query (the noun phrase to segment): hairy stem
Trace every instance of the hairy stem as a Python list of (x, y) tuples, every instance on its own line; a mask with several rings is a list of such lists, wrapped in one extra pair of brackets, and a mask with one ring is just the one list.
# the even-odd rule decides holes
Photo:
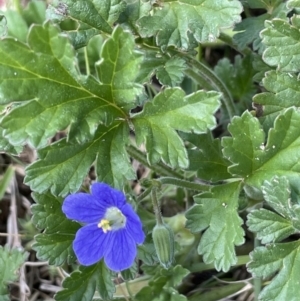
[(196, 69), (199, 76), (204, 78), (203, 79), (199, 84), (203, 83), (203, 80), (206, 81), (210, 82), (213, 87), (218, 91), (222, 93), (222, 95), (223, 103), (228, 113), (230, 119), (232, 119), (237, 113), (234, 103), (234, 102), (230, 93), (225, 85), (219, 78), (215, 73), (202, 63), (191, 57), (186, 57), (185, 55), (181, 54), (180, 55), (187, 60), (188, 65), (190, 69)]
[(157, 223), (158, 225), (162, 225), (164, 224), (163, 221), (161, 214), (160, 207), (157, 196), (157, 188), (155, 187), (153, 187), (152, 192), (152, 198), (153, 206), (156, 218)]
[(162, 184), (169, 184), (173, 185), (187, 189), (201, 191), (209, 191), (212, 186), (205, 184), (197, 183), (184, 180), (171, 177), (163, 177), (158, 179), (157, 180)]

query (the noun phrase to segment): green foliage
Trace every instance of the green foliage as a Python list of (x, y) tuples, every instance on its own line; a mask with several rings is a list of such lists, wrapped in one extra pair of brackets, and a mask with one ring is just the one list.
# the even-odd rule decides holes
[(265, 47), (265, 43), (262, 43), (262, 40), (260, 36), (260, 32), (264, 29), (264, 25), (266, 20), (270, 20), (274, 18), (278, 18), (285, 19), (290, 9), (287, 8), (286, 4), (281, 1), (276, 0), (268, 1), (254, 0), (256, 1), (247, 1), (246, 4), (253, 8), (258, 8), (266, 10), (264, 14), (257, 16), (245, 18), (242, 22), (236, 25), (234, 30), (239, 32), (234, 35), (234, 42), (242, 49), (251, 43), (253, 44), (253, 49), (262, 52)]
[(292, 300), (297, 300), (295, 292), (299, 275), (298, 271), (294, 267), (299, 259), (299, 241), (292, 242), (280, 243), (283, 240), (293, 234), (298, 234), (300, 230), (300, 204), (291, 198), (291, 188), (287, 177), (274, 177), (270, 182), (266, 181), (262, 187), (265, 198), (268, 204), (275, 212), (265, 209), (255, 210), (250, 213), (248, 217), (248, 221), (249, 229), (257, 234), (257, 238), (261, 240), (263, 244), (271, 244), (264, 247), (260, 247), (255, 249), (251, 256), (252, 260), (248, 266), (248, 268), (254, 276), (259, 277), (266, 278), (278, 271), (279, 272), (268, 286), (261, 292), (259, 300), (273, 300), (277, 301), (285, 299)]
[(187, 167), (188, 163), (187, 155), (182, 141), (174, 130), (178, 130), (186, 132), (193, 131), (197, 133), (202, 133), (215, 126), (215, 120), (212, 114), (216, 111), (219, 106), (218, 98), (219, 94), (215, 92), (208, 92), (200, 91), (185, 97), (184, 93), (181, 89), (176, 88), (172, 89), (166, 89), (155, 97), (152, 102), (148, 102), (145, 106), (142, 112), (134, 115), (132, 121), (136, 129), (137, 141), (139, 145), (146, 141), (146, 146), (148, 159), (151, 164), (158, 162), (160, 158), (166, 163), (174, 167), (178, 166), (183, 167)]
[(251, 101), (256, 91), (255, 87), (253, 83), (253, 77), (255, 72), (252, 66), (253, 59), (252, 55), (249, 55), (241, 59), (241, 56), (236, 56), (235, 59), (234, 64), (231, 64), (227, 58), (220, 60), (214, 70), (219, 77), (226, 85), (226, 86), (230, 91), (232, 95), (235, 100), (241, 103), (241, 107), (242, 111), (243, 111), (251, 106)]
[(195, 47), (196, 42), (214, 41), (219, 35), (221, 28), (226, 28), (231, 26), (235, 23), (240, 21), (240, 15), (242, 8), (239, 1), (217, 0), (192, 1), (188, 0), (178, 1), (165, 2), (160, 6), (153, 8), (151, 15), (140, 18), (137, 22), (141, 36), (144, 37), (156, 36), (156, 44), (164, 48), (167, 46), (174, 46), (177, 48), (185, 50)]
[(37, 257), (43, 260), (48, 260), (50, 264), (57, 265), (61, 265), (66, 261), (69, 263), (73, 263), (76, 258), (73, 251), (72, 246), (76, 231), (79, 229), (80, 225), (77, 223), (66, 219), (61, 210), (62, 198), (57, 198), (50, 194), (41, 194), (35, 193), (33, 196), (36, 202), (36, 203), (32, 208), (33, 216), (32, 220), (34, 225), (40, 230), (44, 230), (42, 234), (38, 234), (35, 238), (36, 241), (33, 247), (37, 252)]
[[(137, 301), (181, 301), (199, 298), (216, 298), (201, 289), (190, 298), (182, 294), (188, 274), (214, 268), (225, 273), (239, 263), (236, 248), (244, 243), (244, 229), (254, 232), (263, 245), (254, 249), (248, 268), (252, 275), (268, 280), (257, 300), (297, 300), (299, 288), (299, 263), (300, 146), (299, 77), (300, 1), (258, 0), (172, 0), (54, 0), (46, 8), (45, 1), (29, 1), (24, 9), (15, 1), (16, 9), (5, 9), (0, 18), (0, 150), (11, 156), (20, 154), (27, 143), (38, 155), (26, 169), (25, 182), (33, 190), (32, 222), (40, 232), (32, 245), (39, 259), (48, 261), (50, 265), (63, 266), (70, 274), (63, 283), (63, 289), (55, 295), (56, 301), (114, 299), (116, 274), (108, 270), (103, 261), (88, 267), (78, 266), (72, 245), (80, 224), (67, 219), (61, 208), (65, 196), (78, 191), (92, 181), (104, 182), (132, 196), (136, 201), (132, 202), (142, 221), (147, 239), (138, 248), (137, 259), (131, 268), (121, 272)], [(151, 233), (156, 223), (150, 199), (151, 189), (156, 189), (163, 198), (162, 211), (175, 235), (174, 268), (160, 268)], [(0, 269), (1, 291), (8, 301), (6, 285), (16, 279), (14, 273), (26, 259), (24, 253), (1, 248), (0, 254), (8, 269)], [(133, 189), (141, 193), (136, 196), (131, 190), (141, 175), (148, 177)], [(169, 267), (170, 252), (166, 247), (162, 254)], [(12, 174), (10, 168), (4, 176), (3, 187)], [(139, 273), (143, 274), (139, 286), (135, 281)], [(137, 161), (147, 169), (137, 168)]]
[(1, 301), (6, 301), (10, 300), (7, 290), (7, 286), (9, 283), (14, 281), (18, 279), (18, 275), (17, 271), (24, 263), (28, 255), (28, 254), (20, 250), (16, 249), (9, 250), (7, 247), (4, 247), (0, 246), (0, 295)]
[(58, 292), (54, 298), (58, 301), (73, 301), (92, 300), (96, 290), (99, 294), (103, 300), (107, 300), (111, 299), (113, 294), (115, 290), (115, 287), (111, 279), (113, 275), (106, 267), (103, 261), (99, 262), (99, 263), (89, 267), (80, 267), (78, 271), (74, 271), (68, 279), (67, 277), (63, 283), (63, 290)]
[(224, 155), (234, 164), (229, 167), (229, 171), (232, 175), (245, 177), (245, 183), (259, 189), (265, 180), (270, 180), (275, 174), (287, 177), (292, 185), (296, 187), (300, 170), (299, 168), (298, 159), (299, 154), (297, 150), (297, 146), (299, 142), (299, 128), (297, 125), (300, 120), (300, 113), (293, 108), (286, 110), (276, 118), (273, 128), (269, 131), (268, 139), (265, 144), (265, 136), (259, 121), (249, 113), (245, 112), (241, 117), (235, 117), (228, 128), (233, 137), (225, 137), (222, 141), (224, 148)]
[(173, 288), (180, 284), (182, 280), (189, 272), (188, 270), (178, 265), (174, 267), (167, 270), (161, 268), (157, 270), (151, 281), (149, 281), (149, 286), (142, 288), (139, 293), (135, 296), (136, 301), (162, 301), (166, 300), (175, 301), (184, 301), (188, 299)]
[(192, 147), (188, 149), (188, 155), (190, 164), (188, 169), (197, 171), (197, 176), (202, 179), (213, 182), (216, 182), (221, 180), (230, 178), (231, 176), (227, 170), (230, 163), (227, 159), (223, 157), (220, 141), (219, 139), (213, 139), (212, 135), (210, 132), (206, 134), (197, 135), (193, 134), (183, 134), (184, 138), (192, 143), (196, 148)]
[(244, 243), (244, 232), (241, 227), (242, 221), (237, 212), (238, 204), (238, 200), (240, 189), (240, 182), (233, 182), (228, 184), (217, 186), (212, 188), (211, 192), (201, 194), (195, 197), (196, 205), (189, 209), (186, 214), (187, 222), (186, 226), (193, 232), (198, 232), (207, 229), (202, 236), (198, 249), (199, 254), (203, 254), (203, 259), (205, 263), (214, 263), (216, 269), (219, 270), (228, 271), (231, 265), (235, 264), (237, 260), (235, 253), (234, 247)]
[(297, 51), (297, 45), (300, 35), (299, 29), (300, 25), (298, 17), (294, 15), (290, 20), (291, 24), (285, 20), (278, 19), (273, 20), (266, 23), (266, 28), (261, 34), (263, 38), (263, 42), (266, 46), (266, 50), (264, 53), (264, 58), (265, 62), (272, 66), (277, 66), (277, 70), (286, 71), (298, 72), (300, 67), (299, 60), (299, 55)]
[(263, 80), (264, 87), (270, 92), (258, 93), (254, 98), (255, 103), (263, 105), (264, 114), (261, 118), (261, 122), (263, 123), (265, 129), (271, 128), (276, 117), (280, 113), (285, 109), (295, 106), (295, 107), (299, 107), (300, 105), (298, 96), (300, 92), (298, 83), (298, 79), (296, 75), (292, 73), (287, 73), (271, 71), (266, 74)]

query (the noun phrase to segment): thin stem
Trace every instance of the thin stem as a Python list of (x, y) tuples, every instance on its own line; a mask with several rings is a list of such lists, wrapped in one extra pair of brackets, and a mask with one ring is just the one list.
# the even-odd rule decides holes
[(202, 63), (191, 57), (185, 57), (187, 56), (179, 53), (179, 55), (183, 57), (187, 60), (188, 64), (191, 69), (196, 68), (200, 75), (201, 76), (212, 84), (215, 88), (217, 90), (222, 93), (222, 95), (223, 103), (228, 113), (230, 119), (231, 119), (237, 114), (233, 99), (229, 91), (225, 85), (219, 78), (215, 73)]
[(161, 214), (160, 207), (157, 196), (157, 188), (153, 188), (152, 191), (152, 198), (153, 206), (156, 218), (157, 224), (159, 225), (163, 225), (163, 222)]
[(148, 188), (139, 195), (136, 199), (137, 203), (141, 202), (144, 198), (145, 198), (151, 193), (152, 187), (150, 187)]
[(208, 91), (212, 90), (213, 89), (211, 84), (204, 78), (192, 69), (190, 68), (189, 68), (184, 71), (184, 72), (187, 76), (194, 80), (200, 87)]
[(88, 75), (90, 75), (90, 71), (89, 60), (87, 49), (87, 47), (84, 47), (84, 55), (85, 59), (86, 73)]
[(210, 185), (202, 184), (188, 181), (171, 177), (163, 177), (156, 180), (163, 184), (169, 184), (173, 185), (187, 189), (201, 191), (209, 191), (212, 186)]
[(135, 159), (141, 163), (145, 166), (148, 167), (160, 175), (165, 176), (169, 176), (182, 179), (185, 177), (179, 173), (173, 170), (169, 167), (161, 163), (151, 165), (148, 161), (145, 154), (133, 146), (131, 145), (127, 147), (127, 151), (130, 156)]

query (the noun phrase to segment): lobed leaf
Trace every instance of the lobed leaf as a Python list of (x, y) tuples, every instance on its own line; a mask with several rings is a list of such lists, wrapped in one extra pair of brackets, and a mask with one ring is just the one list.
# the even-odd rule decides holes
[(254, 277), (259, 277), (266, 278), (271, 276), (277, 272), (277, 274), (274, 278), (262, 291), (259, 295), (259, 301), (280, 301), (285, 300), (298, 301), (298, 290), (300, 271), (297, 267), (300, 259), (300, 244), (299, 240), (294, 242), (284, 243), (278, 243), (272, 244), (266, 247), (257, 247), (250, 255), (252, 260), (248, 265), (248, 270), (252, 273)]
[(297, 190), (300, 170), (299, 160), (300, 132), (298, 125), (300, 121), (300, 112), (294, 108), (290, 108), (285, 111), (276, 118), (274, 126), (269, 132), (268, 139), (265, 145), (264, 134), (258, 120), (247, 111), (240, 117), (235, 117), (229, 127), (232, 137), (226, 137), (222, 139), (224, 156), (234, 164), (229, 167), (229, 172), (237, 176), (242, 176), (247, 185), (260, 189), (265, 180), (271, 180), (275, 174), (279, 176), (286, 176), (292, 187)]
[(187, 0), (177, 1), (163, 2), (158, 7), (154, 7), (150, 15), (141, 18), (136, 22), (139, 27), (139, 32), (142, 37), (156, 36), (156, 44), (164, 48), (171, 46), (185, 50), (194, 48), (195, 41), (199, 42), (214, 41), (219, 35), (221, 29), (231, 27), (241, 19), (240, 14), (242, 11), (242, 7), (239, 1), (217, 0), (205, 0), (195, 1)]
[(184, 75), (184, 70), (186, 69), (186, 65), (185, 60), (177, 56), (170, 57), (167, 55), (162, 55), (160, 51), (147, 50), (143, 50), (144, 56), (138, 76), (136, 80), (140, 83), (149, 83), (155, 74), (157, 78), (162, 85), (169, 86), (173, 87), (180, 83), (183, 79)]
[(47, 11), (48, 18), (62, 20), (69, 17), (73, 20), (75, 20), (79, 23), (84, 24), (86, 28), (93, 29), (99, 32), (100, 31), (110, 34), (113, 30), (112, 29), (114, 23), (118, 18), (121, 12), (125, 9), (126, 5), (125, 0), (79, 0), (75, 1), (71, 0), (63, 0), (61, 1), (55, 1), (50, 6)]
[(198, 135), (186, 133), (182, 134), (183, 139), (191, 142), (196, 148), (193, 147), (188, 149), (189, 166), (188, 169), (197, 171), (197, 176), (202, 179), (207, 181), (216, 182), (222, 180), (227, 179), (231, 177), (227, 170), (230, 163), (222, 154), (220, 140), (218, 139), (213, 139), (211, 131), (207, 133)]
[(257, 237), (263, 244), (277, 242), (282, 240), (288, 237), (296, 232), (292, 225), (290, 221), (282, 217), (277, 214), (265, 209), (261, 209), (259, 210), (255, 210), (251, 212), (248, 216), (248, 220), (247, 225), (249, 226), (249, 230), (253, 232), (257, 233)]
[(72, 246), (73, 241), (75, 237), (75, 234), (80, 227), (78, 223), (68, 220), (61, 210), (62, 200), (61, 198), (57, 198), (50, 194), (42, 194), (34, 193), (33, 197), (36, 202), (32, 207), (33, 216), (32, 219), (33, 223), (38, 229), (43, 230), (43, 233), (39, 234), (35, 237), (35, 242), (32, 248), (37, 251), (37, 257), (41, 260), (48, 260), (50, 264), (57, 265), (61, 265), (66, 261), (69, 263), (73, 263), (76, 259)]
[(234, 64), (231, 64), (229, 60), (226, 58), (219, 60), (217, 65), (215, 66), (214, 71), (217, 75), (224, 83), (229, 90), (234, 99), (239, 103), (235, 106), (241, 106), (243, 111), (250, 106), (253, 97), (256, 91), (253, 81), (253, 77), (255, 72), (252, 66), (253, 60), (253, 55), (248, 55), (243, 58), (239, 55), (235, 57)]
[(60, 301), (83, 301), (81, 300), (89, 301), (93, 300), (96, 289), (100, 296), (104, 300), (108, 300), (112, 299), (113, 294), (115, 291), (115, 286), (112, 280), (113, 273), (107, 269), (103, 261), (102, 261), (94, 265), (87, 267), (81, 266), (78, 271), (73, 272), (69, 277), (65, 279), (62, 285), (64, 290), (59, 291), (55, 296), (55, 300)]
[(250, 113), (246, 111), (241, 117), (234, 117), (228, 127), (229, 132), (231, 133), (232, 137), (225, 137), (222, 139), (223, 153), (226, 158), (234, 164), (229, 167), (228, 170), (233, 176), (237, 175), (245, 177), (252, 174), (260, 165), (260, 162), (262, 154), (262, 145), (264, 147), (265, 135), (257, 119), (253, 117)]
[(18, 279), (18, 270), (24, 263), (28, 255), (28, 254), (18, 249), (14, 249), (10, 250), (6, 247), (0, 246), (0, 296), (1, 300), (6, 301), (10, 300), (7, 290), (7, 286), (9, 283)]
[(242, 20), (242, 22), (237, 24), (234, 29), (234, 31), (237, 31), (233, 38), (234, 42), (242, 49), (248, 45), (252, 43), (253, 48), (256, 52), (257, 49), (259, 53), (262, 53), (266, 46), (262, 43), (262, 39), (260, 36), (260, 32), (265, 28), (264, 25), (266, 20), (271, 20), (277, 18), (286, 19), (287, 14), (292, 10), (288, 9), (286, 3), (282, 3), (282, 1), (274, 0), (276, 1), (268, 1), (270, 0), (263, 1), (259, 0), (257, 4), (251, 5), (251, 3), (247, 3), (250, 7), (257, 8), (262, 8), (266, 10), (266, 13), (253, 17), (248, 17)]
[(145, 286), (139, 291), (135, 297), (137, 301), (167, 300), (176, 301), (184, 301), (188, 299), (179, 293), (174, 287), (178, 286), (180, 284), (184, 277), (188, 275), (189, 271), (181, 266), (177, 265), (166, 270), (162, 268), (159, 268), (149, 282), (149, 286)]
[(125, 0), (126, 4), (126, 8), (125, 9), (120, 15), (118, 21), (118, 23), (127, 28), (128, 28), (136, 34), (138, 34), (138, 28), (136, 23), (138, 19), (148, 15), (152, 8), (151, 1), (131, 0)]
[(238, 200), (241, 182), (234, 182), (217, 186), (212, 188), (211, 192), (203, 193), (195, 197), (197, 203), (187, 211), (186, 216), (187, 220), (186, 227), (193, 232), (205, 231), (201, 238), (198, 248), (199, 255), (203, 255), (203, 261), (208, 264), (213, 262), (217, 271), (223, 270), (225, 272), (229, 270), (231, 266), (237, 262), (237, 258), (235, 252), (235, 247), (244, 243), (244, 232), (241, 226), (242, 224), (242, 220), (239, 216), (237, 211), (238, 207)]
[[(98, 72), (103, 84), (91, 76), (85, 77), (79, 73), (74, 51), (66, 36), (62, 35), (56, 27), (47, 23), (43, 26), (33, 26), (28, 37), (28, 46), (12, 39), (3, 39), (0, 44), (0, 69), (1, 91), (0, 104), (7, 104), (17, 101), (19, 105), (14, 107), (2, 121), (5, 135), (13, 145), (25, 144), (26, 140), (37, 148), (44, 146), (49, 138), (53, 136), (58, 130), (64, 129), (71, 124), (71, 137), (80, 140), (90, 138), (101, 121), (108, 125), (116, 118), (126, 118), (126, 113), (119, 105), (132, 105), (135, 97), (141, 87), (134, 84), (131, 80), (137, 72), (140, 55), (133, 50), (129, 51), (130, 47), (134, 47), (133, 37), (128, 33), (123, 32), (121, 28), (117, 27), (103, 49), (102, 63), (98, 67)], [(101, 74), (102, 66), (105, 66), (108, 77), (104, 78)], [(118, 40), (127, 40), (125, 49)], [(113, 47), (114, 58), (107, 55)]]
[(294, 15), (290, 20), (291, 24), (287, 21), (278, 19), (274, 19), (265, 23), (266, 29), (261, 32), (261, 35), (263, 39), (262, 41), (266, 47), (266, 49), (263, 54), (263, 58), (266, 63), (272, 66), (277, 66), (277, 70), (286, 71), (299, 72), (300, 68), (300, 56), (298, 51), (300, 38), (300, 32), (299, 30), (300, 26), (297, 15)]
[(186, 132), (204, 133), (208, 129), (212, 129), (215, 125), (215, 119), (213, 115), (220, 105), (218, 99), (220, 95), (216, 92), (211, 92), (199, 91), (188, 96), (185, 96), (183, 91), (179, 88), (165, 89), (165, 90), (158, 94), (152, 101), (145, 104), (143, 111), (132, 116), (132, 121), (135, 126), (137, 145), (146, 142), (147, 156), (150, 163), (153, 164), (157, 162), (161, 159), (166, 163), (174, 167), (178, 166), (183, 167), (187, 167), (188, 161), (186, 150), (181, 140), (175, 130)]
[(95, 160), (96, 173), (98, 181), (107, 183), (117, 188), (121, 189), (125, 180), (135, 178), (130, 161), (125, 148), (128, 141), (129, 128), (125, 123), (117, 122), (108, 127), (100, 124), (92, 140), (82, 144), (72, 143), (64, 139), (40, 150), (38, 153), (40, 159), (28, 167), (27, 166), (25, 181), (35, 191), (42, 193), (49, 189), (55, 195), (65, 196), (69, 193), (74, 193), (78, 191), (88, 170)]
[(286, 177), (279, 177), (275, 176), (271, 181), (265, 181), (262, 189), (264, 197), (270, 207), (276, 211), (276, 213), (265, 209), (255, 210), (248, 215), (248, 222), (247, 222), (250, 231), (257, 233), (257, 238), (261, 239), (262, 243), (267, 243), (278, 242), (300, 231), (300, 209), (299, 205), (291, 200), (291, 190), (290, 185)]
[(267, 130), (272, 127), (275, 119), (282, 111), (293, 106), (300, 107), (300, 103), (299, 98), (300, 94), (299, 81), (297, 75), (291, 73), (287, 73), (271, 71), (266, 73), (263, 82), (263, 86), (270, 92), (265, 92), (258, 94), (254, 96), (253, 101), (258, 104), (263, 105), (263, 115), (260, 119)]

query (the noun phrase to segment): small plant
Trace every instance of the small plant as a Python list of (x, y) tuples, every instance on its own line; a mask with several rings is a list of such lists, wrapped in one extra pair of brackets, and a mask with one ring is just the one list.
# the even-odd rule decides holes
[[(300, 101), (299, 73), (300, 69), (300, 2), (295, 0), (282, 1), (274, 0), (183, 0), (179, 1), (113, 0), (53, 0), (47, 5), (41, 1), (30, 1), (25, 8), (16, 0), (13, 7), (2, 12), (0, 23), (0, 103), (2, 110), (0, 122), (0, 150), (11, 156), (18, 156), (25, 145), (37, 151), (37, 159), (27, 166), (24, 181), (33, 192), (32, 221), (39, 231), (32, 247), (40, 260), (48, 261), (50, 265), (68, 267), (70, 274), (63, 280), (62, 289), (55, 296), (56, 301), (107, 300), (118, 299), (118, 290), (123, 289), (123, 300), (147, 301), (158, 300), (217, 300), (240, 293), (250, 282), (249, 291), (253, 289), (256, 300), (299, 301), (300, 257)], [(245, 286), (235, 283), (210, 291), (202, 284), (189, 290), (185, 286), (192, 275), (211, 270), (217, 277), (244, 265), (255, 280), (247, 279)], [(11, 272), (15, 272), (26, 259), (25, 254), (1, 248), (0, 258)], [(6, 283), (15, 279), (0, 268), (0, 278)], [(142, 175), (136, 168), (137, 162), (146, 172)], [(8, 298), (5, 284), (0, 292)], [(124, 281), (128, 290), (124, 293), (125, 286), (117, 281)]]

